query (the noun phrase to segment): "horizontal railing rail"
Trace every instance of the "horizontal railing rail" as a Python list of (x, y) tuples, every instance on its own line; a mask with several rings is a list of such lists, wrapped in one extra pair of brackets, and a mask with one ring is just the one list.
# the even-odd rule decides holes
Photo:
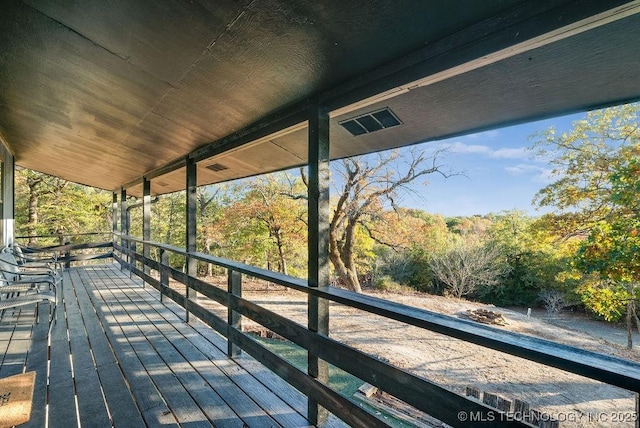
[[(111, 241), (97, 242), (76, 242), (80, 239), (84, 240), (90, 237), (103, 236), (106, 238), (112, 238), (112, 232), (92, 232), (88, 233), (68, 234), (40, 235), (36, 238), (52, 239), (57, 240), (59, 244), (39, 246), (22, 246), (23, 252), (34, 253), (55, 253), (58, 261), (64, 264), (65, 268), (69, 268), (73, 262), (86, 262), (96, 260), (108, 259), (113, 257), (113, 244)], [(27, 236), (17, 236), (15, 239), (19, 241), (32, 238)], [(85, 250), (94, 250), (88, 252)]]
[[(626, 360), (572, 347), (546, 340), (500, 330), (468, 321), (328, 286), (316, 288), (308, 286), (306, 280), (197, 252), (188, 252), (181, 248), (118, 234), (124, 245), (114, 244), (114, 258), (144, 280), (227, 338), (230, 351), (233, 345), (240, 347), (305, 394), (348, 423), (371, 426), (386, 426), (385, 422), (370, 414), (342, 395), (309, 376), (244, 334), (238, 326), (230, 324), (231, 314), (239, 314), (256, 322), (305, 349), (311, 354), (385, 391), (452, 426), (475, 426), (478, 420), (483, 421), (483, 426), (530, 426), (526, 422), (507, 417), (495, 419), (496, 409), (463, 396), (328, 337), (311, 331), (304, 326), (243, 298), (229, 289), (225, 290), (169, 266), (166, 257), (168, 252), (227, 269), (230, 278), (232, 272), (260, 279), (394, 320), (560, 369), (632, 391), (640, 394), (640, 364)], [(229, 314), (228, 320), (224, 320), (197, 303), (169, 287), (169, 277), (228, 308)], [(164, 254), (164, 261), (151, 259), (136, 251), (137, 244), (157, 249)], [(458, 416), (461, 411), (481, 415), (474, 421), (461, 421)], [(160, 280), (151, 276), (147, 270), (159, 271)]]

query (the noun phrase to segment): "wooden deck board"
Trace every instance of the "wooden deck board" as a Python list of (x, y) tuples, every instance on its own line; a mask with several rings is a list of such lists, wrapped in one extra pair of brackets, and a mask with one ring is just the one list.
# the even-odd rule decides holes
[(144, 421), (126, 382), (103, 328), (95, 315), (95, 309), (92, 305), (86, 290), (78, 274), (78, 269), (70, 272), (70, 279), (74, 286), (78, 303), (82, 313), (86, 314), (83, 318), (89, 342), (95, 362), (97, 372), (114, 426), (144, 426)]
[(40, 427), (45, 426), (46, 414), (46, 408), (44, 404), (47, 398), (46, 395), (48, 360), (48, 341), (49, 311), (40, 310), (38, 324), (34, 327), (32, 340), (26, 364), (25, 371), (36, 371), (36, 376), (34, 390), (33, 403), (38, 403), (43, 404), (32, 406), (31, 417), (28, 423), (22, 426), (23, 428)]
[(119, 305), (125, 309), (125, 313), (118, 317), (118, 321), (122, 330), (127, 336), (137, 338), (130, 342), (134, 351), (157, 388), (164, 398), (170, 410), (181, 423), (194, 423), (199, 422), (202, 426), (206, 426), (207, 419), (176, 377), (163, 359), (157, 347), (161, 345), (162, 337), (158, 334), (156, 329), (142, 313), (138, 313), (133, 304), (125, 301), (120, 302), (115, 294), (108, 288), (102, 288), (101, 294), (107, 303), (114, 306)]
[[(281, 424), (256, 403), (253, 395), (244, 391), (216, 366), (227, 359), (220, 349), (210, 349), (208, 354), (203, 353), (193, 342), (197, 341), (193, 334), (193, 329), (184, 323), (182, 319), (151, 295), (148, 289), (137, 288), (124, 290), (127, 297), (136, 305), (142, 307), (152, 307), (155, 312), (146, 312), (149, 318), (160, 330), (174, 348), (182, 357), (178, 359), (176, 353), (165, 352), (164, 355), (173, 355), (172, 361), (168, 362), (178, 377), (200, 375), (196, 382), (185, 382), (185, 385), (190, 385), (190, 394), (203, 398), (203, 393), (215, 384), (215, 390), (222, 401), (227, 416), (220, 415), (214, 419), (215, 426), (242, 426), (242, 421), (233, 419), (232, 414), (247, 415), (242, 417), (244, 422), (249, 426), (276, 426)], [(282, 426), (303, 426), (307, 424), (299, 414), (297, 420), (292, 420)], [(269, 410), (271, 414), (278, 414), (278, 404), (277, 400)], [(209, 384), (208, 388), (193, 388), (200, 384), (202, 380)], [(186, 339), (184, 335), (185, 330), (192, 334), (193, 341)], [(204, 409), (208, 408), (205, 402), (198, 400)], [(217, 413), (217, 409), (211, 409), (211, 413)], [(287, 406), (287, 410), (291, 413), (291, 408)], [(269, 391), (266, 396), (273, 396)], [(247, 399), (250, 394), (252, 399)]]
[(160, 426), (164, 427), (177, 426), (176, 420), (170, 411), (160, 393), (151, 379), (118, 323), (116, 318), (124, 313), (123, 308), (112, 307), (104, 300), (102, 296), (94, 287), (96, 282), (101, 282), (103, 275), (98, 272), (90, 279), (89, 271), (78, 271), (83, 282), (87, 287), (88, 294), (105, 329), (106, 334), (116, 354), (130, 390), (135, 398), (145, 424), (151, 427)]
[[(307, 401), (305, 396), (287, 383), (280, 377), (266, 368), (249, 355), (245, 353), (231, 360), (226, 357), (227, 342), (223, 337), (202, 322), (196, 319), (190, 323), (184, 334), (189, 341), (194, 337), (198, 337), (199, 350), (206, 354), (212, 353), (218, 356), (218, 365), (225, 374), (234, 380), (243, 391), (251, 396), (260, 405), (269, 410), (269, 414), (283, 426), (310, 426), (306, 420), (307, 408)], [(164, 298), (164, 303), (159, 303), (156, 290), (150, 287), (134, 289), (153, 307), (161, 307), (162, 313), (173, 312), (172, 316), (167, 318), (168, 323), (175, 327), (181, 325), (176, 320), (183, 321), (184, 309), (169, 299)], [(323, 424), (323, 428), (342, 428), (348, 425), (330, 413), (328, 420)], [(245, 378), (235, 374), (238, 367), (253, 375)]]
[(5, 352), (0, 371), (0, 377), (6, 377), (22, 373), (26, 359), (31, 343), (31, 337), (35, 319), (33, 310), (28, 307), (12, 309), (14, 318), (14, 327), (9, 333), (10, 340)]
[(64, 289), (64, 295), (67, 318), (69, 345), (71, 352), (74, 376), (74, 385), (77, 395), (84, 398), (78, 401), (78, 416), (81, 425), (89, 425), (106, 426), (111, 423), (110, 416), (103, 397), (101, 383), (96, 368), (86, 331), (84, 319), (79, 307), (75, 291), (76, 287), (67, 285)]
[(36, 386), (31, 420), (24, 426), (32, 427), (57, 426), (125, 427), (132, 426), (230, 427), (306, 427), (306, 401), (302, 395), (249, 357), (243, 356), (236, 361), (226, 357), (226, 341), (197, 320), (189, 324), (183, 321), (184, 310), (171, 302), (160, 303), (157, 291), (149, 287), (143, 288), (139, 280), (132, 280), (113, 265), (72, 268), (65, 273), (65, 285), (51, 337), (47, 335), (49, 307), (40, 304), (39, 322), (35, 322), (34, 309), (29, 307), (6, 311), (0, 319), (0, 377), (27, 371), (36, 371)]

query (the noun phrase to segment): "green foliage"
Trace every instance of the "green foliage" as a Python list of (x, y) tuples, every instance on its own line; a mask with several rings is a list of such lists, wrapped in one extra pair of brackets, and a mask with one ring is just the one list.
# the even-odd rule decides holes
[(598, 220), (611, 211), (612, 205), (610, 178), (618, 166), (627, 156), (626, 152), (628, 148), (637, 145), (640, 134), (638, 127), (638, 104), (629, 104), (608, 109), (589, 112), (586, 119), (574, 122), (572, 131), (559, 135), (551, 128), (541, 135), (535, 147), (538, 156), (549, 159), (556, 180), (541, 190), (535, 200), (540, 206), (552, 206), (562, 211), (570, 210), (586, 213), (585, 220)]
[(600, 282), (595, 284), (588, 283), (580, 287), (579, 291), (582, 301), (587, 309), (601, 317), (608, 322), (619, 322), (626, 313), (628, 300), (632, 297), (623, 284), (617, 283), (608, 283)]
[[(574, 234), (586, 234), (587, 238), (582, 241), (576, 253), (576, 267), (587, 275), (594, 274), (600, 278), (600, 283), (596, 286), (584, 279), (577, 291), (586, 307), (608, 321), (618, 321), (627, 309), (627, 330), (631, 330), (640, 280), (640, 215), (637, 195), (640, 188), (640, 151), (639, 104), (630, 104), (589, 113), (586, 119), (575, 123), (571, 132), (557, 136), (551, 129), (539, 145), (541, 155), (552, 155), (551, 163), (558, 179), (540, 191), (537, 201), (541, 205), (552, 205), (562, 210), (574, 210), (579, 214), (573, 218), (579, 220), (572, 225)], [(630, 333), (628, 347), (632, 346)]]
[(398, 293), (411, 291), (411, 288), (396, 281), (391, 277), (387, 275), (377, 276), (373, 284), (374, 288), (381, 291), (392, 292)]
[(41, 235), (53, 235), (59, 232), (63, 232), (68, 235), (90, 232), (100, 232), (111, 229), (111, 193), (69, 182), (64, 180), (26, 169), (16, 169), (16, 236), (30, 236), (30, 243), (43, 245), (57, 243), (55, 239), (47, 241), (35, 237)]

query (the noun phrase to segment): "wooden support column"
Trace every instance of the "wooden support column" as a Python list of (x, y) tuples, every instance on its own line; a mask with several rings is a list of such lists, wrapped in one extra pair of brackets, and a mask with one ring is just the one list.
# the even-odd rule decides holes
[(1, 209), (2, 221), (2, 245), (7, 246), (13, 244), (14, 240), (15, 226), (14, 222), (15, 216), (15, 167), (14, 156), (0, 140), (0, 155), (2, 162), (2, 169), (0, 182), (2, 207)]
[[(308, 231), (308, 283), (310, 287), (329, 286), (329, 221), (330, 217), (329, 194), (329, 113), (317, 102), (310, 107), (309, 118), (309, 144)], [(310, 295), (308, 295), (308, 326), (309, 330), (328, 336), (329, 332), (329, 301)], [(308, 353), (308, 374), (323, 383), (328, 383), (328, 364), (317, 357), (311, 348)], [(311, 424), (316, 425), (323, 423), (327, 418), (328, 412), (313, 400), (308, 400), (308, 419)]]
[[(121, 218), (120, 223), (120, 231), (123, 235), (127, 234), (128, 230), (127, 219), (128, 221), (127, 202), (127, 195), (126, 188), (122, 187), (120, 193), (120, 214)], [(121, 270), (129, 269), (129, 256), (127, 251), (128, 249), (128, 243), (129, 242), (122, 238), (120, 243), (122, 247), (124, 252), (127, 252), (127, 254), (122, 254), (123, 263), (121, 266)]]
[[(151, 185), (150, 181), (145, 176), (143, 179), (143, 238), (144, 241), (151, 241), (151, 223), (150, 225), (151, 217)], [(150, 248), (148, 244), (144, 243), (143, 246), (143, 253), (144, 257), (149, 258), (150, 256)], [(143, 270), (145, 274), (150, 275), (150, 269), (147, 264), (143, 264)]]
[[(186, 250), (188, 253), (196, 251), (197, 228), (197, 165), (193, 159), (187, 158), (186, 161)], [(197, 260), (187, 255), (186, 263), (187, 265), (187, 274), (194, 277), (197, 276)], [(186, 291), (186, 296), (188, 300), (196, 300), (197, 296), (196, 292), (187, 284)], [(186, 321), (190, 322), (190, 313), (188, 309), (188, 302), (186, 302)]]
[(118, 193), (114, 191), (112, 197), (112, 222), (113, 242), (115, 245), (116, 241), (115, 233), (118, 232)]

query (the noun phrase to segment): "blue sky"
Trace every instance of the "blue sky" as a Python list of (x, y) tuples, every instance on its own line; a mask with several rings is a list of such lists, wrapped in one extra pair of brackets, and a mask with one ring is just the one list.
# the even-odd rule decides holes
[(572, 122), (586, 117), (586, 113), (576, 114), (459, 137), (420, 145), (419, 148), (428, 150), (438, 147), (447, 147), (447, 152), (442, 159), (446, 169), (465, 174), (453, 176), (445, 179), (437, 175), (428, 176), (426, 186), (423, 179), (414, 186), (417, 195), (409, 195), (403, 198), (401, 205), (421, 209), (431, 213), (437, 213), (447, 216), (465, 216), (510, 210), (523, 210), (535, 217), (551, 210), (536, 210), (532, 203), (533, 196), (547, 184), (551, 182), (550, 167), (544, 160), (533, 158), (531, 151), (527, 150), (533, 143), (531, 136), (552, 126), (558, 131), (566, 131), (572, 128)]

